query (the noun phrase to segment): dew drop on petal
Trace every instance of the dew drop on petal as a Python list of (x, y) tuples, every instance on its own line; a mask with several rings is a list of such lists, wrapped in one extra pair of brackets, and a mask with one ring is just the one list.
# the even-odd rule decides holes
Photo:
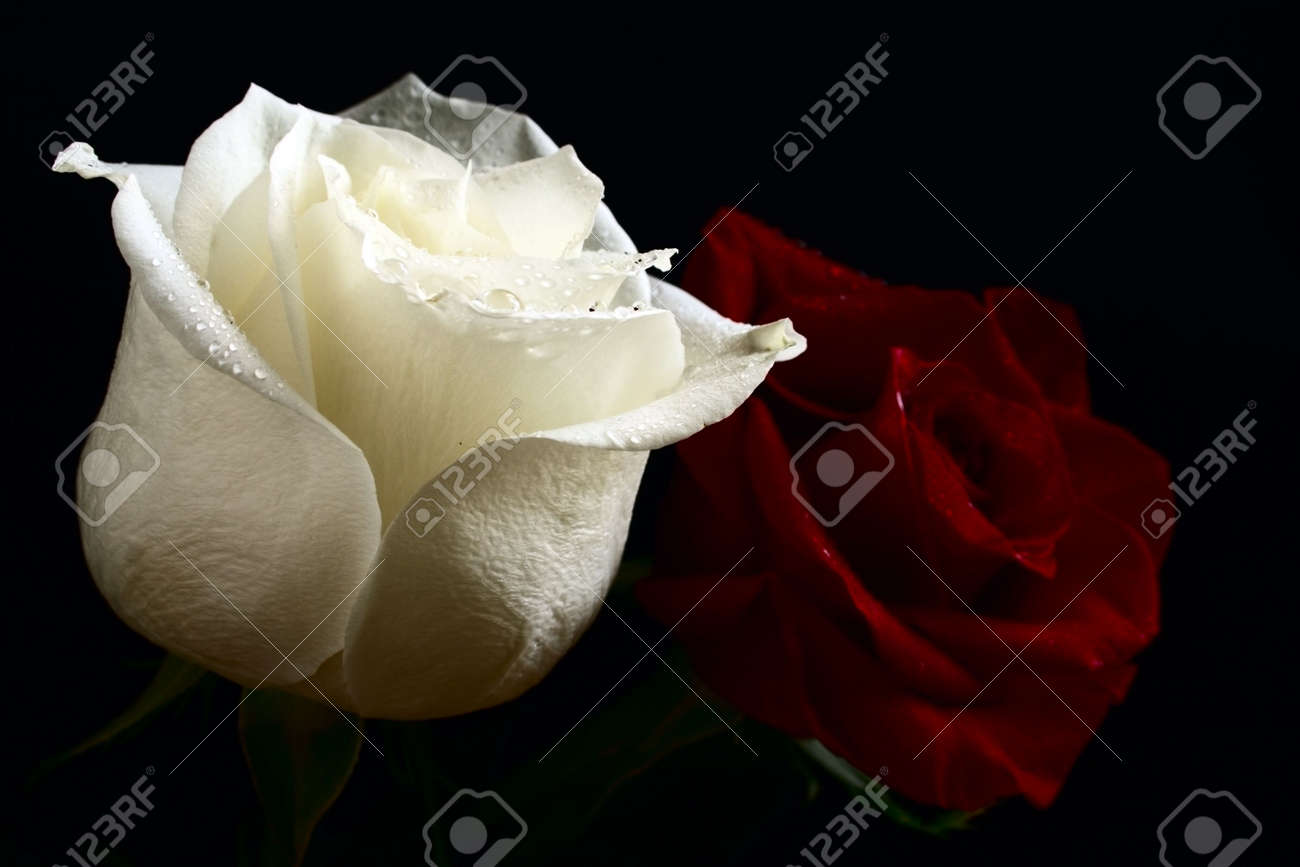
[(518, 296), (506, 289), (492, 289), (480, 295), (479, 302), (492, 311), (515, 312), (520, 310), (524, 307)]

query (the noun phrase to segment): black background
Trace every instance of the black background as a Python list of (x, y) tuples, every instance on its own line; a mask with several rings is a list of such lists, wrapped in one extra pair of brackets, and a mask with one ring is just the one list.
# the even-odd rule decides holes
[[(112, 617), (82, 562), (75, 516), (55, 495), (51, 462), (97, 414), (118, 338), (127, 279), (108, 224), (112, 186), (50, 174), (37, 159), (37, 144), (150, 32), (154, 74), (90, 140), (104, 159), (178, 164), (203, 128), (237, 102), (250, 81), (321, 111), (343, 111), (410, 70), (431, 81), (460, 53), (496, 56), (528, 88), (525, 110), (605, 181), (608, 203), (640, 247), (693, 247), (710, 215), (752, 191), (742, 207), (840, 260), (894, 282), (973, 290), (1015, 282), (908, 174), (915, 173), (1017, 276), (1029, 270), (1124, 176), (1128, 178), (1034, 271), (1029, 287), (1077, 308), (1089, 347), (1125, 387), (1094, 362), (1089, 369), (1096, 414), (1129, 428), (1181, 469), (1252, 400), (1259, 442), (1182, 519), (1163, 572), (1162, 633), (1142, 657), (1133, 691), (1099, 729), (1124, 762), (1094, 741), (1083, 753), (1058, 800), (1045, 812), (1009, 802), (981, 818), (976, 829), (941, 841), (887, 824), (872, 828), (838, 863), (1156, 864), (1155, 826), (1195, 787), (1231, 790), (1262, 822), (1265, 834), (1238, 864), (1276, 864), (1290, 848), (1294, 747), (1295, 506), (1297, 256), (1294, 30), (1272, 7), (1180, 7), (1168, 10), (903, 15), (880, 6), (827, 12), (803, 5), (746, 10), (737, 22), (715, 23), (699, 10), (591, 14), (557, 8), (533, 22), (504, 13), (429, 7), (356, 16), (303, 9), (309, 28), (204, 23), (6, 18), (6, 134), (20, 188), (7, 230), (9, 389), (20, 392), (7, 420), (13, 466), (8, 499), (8, 760), (23, 807), (6, 815), (18, 863), (53, 864), (146, 766), (171, 767), (239, 698), (233, 685), (210, 687), (203, 705), (165, 713), (142, 733), (30, 782), (33, 767), (101, 726), (143, 688), (160, 653)], [(721, 738), (691, 750), (560, 848), (528, 844), (504, 863), (796, 863), (799, 849), (842, 806), (843, 792), (830, 785), (809, 802), (800, 782)], [(157, 792), (158, 809), (105, 863), (232, 863), (257, 821), (232, 718)], [(1192, 54), (1230, 55), (1263, 90), (1262, 101), (1205, 160), (1191, 161), (1157, 128), (1155, 93)], [(375, 756), (363, 753), (354, 784), (327, 818), (307, 863), (420, 863), (421, 805), (404, 802)], [(532, 700), (570, 707), (538, 724), (535, 741), (554, 740), (644, 649), (605, 615)], [(773, 163), (771, 145), (885, 32), (890, 76), (790, 174)], [(629, 555), (648, 556), (653, 507), (672, 457), (655, 454), (634, 522)], [(537, 766), (537, 788), (569, 772), (563, 752)], [(650, 660), (624, 686), (675, 680)]]

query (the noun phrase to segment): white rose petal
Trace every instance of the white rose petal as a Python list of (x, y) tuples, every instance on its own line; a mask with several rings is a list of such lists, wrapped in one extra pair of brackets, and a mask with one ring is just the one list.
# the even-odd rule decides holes
[[(130, 425), (161, 456), (158, 471), (100, 527), (82, 526), (87, 559), (99, 587), (120, 617), (152, 640), (250, 687), (265, 681), (375, 717), (420, 718), (462, 713), (511, 699), (541, 679), (592, 621), (618, 565), (647, 451), (676, 441), (733, 412), (776, 363), (804, 349), (788, 320), (757, 328), (728, 321), (680, 290), (643, 272), (667, 266), (670, 251), (637, 252), (601, 201), (603, 186), (569, 147), (558, 148), (529, 118), (512, 114), (467, 167), (426, 141), (426, 102), (446, 104), (410, 76), (349, 113), (385, 127), (310, 112), (256, 88), (196, 141), (184, 168), (103, 164), (81, 143), (66, 149), (55, 168), (116, 181), (112, 224), (133, 278), (124, 332), (101, 419)], [(413, 532), (407, 513), (432, 515), (428, 500), (449, 505), (426, 533)], [(440, 136), (470, 140), (454, 113), (438, 110)]]

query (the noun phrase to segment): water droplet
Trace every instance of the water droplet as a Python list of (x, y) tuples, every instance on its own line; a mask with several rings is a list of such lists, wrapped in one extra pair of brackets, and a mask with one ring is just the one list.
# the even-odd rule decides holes
[(219, 351), (220, 347), (219, 343), (214, 342), (208, 345), (208, 351), (209, 355), (214, 355)]
[(231, 370), (233, 374), (238, 375), (242, 373), (243, 367), (238, 363), (233, 363)]
[(158, 267), (162, 264), (161, 260), (157, 258), (152, 258), (151, 263), (154, 267)]
[(504, 289), (494, 289), (486, 292), (479, 298), (481, 304), (493, 311), (516, 312), (523, 308), (522, 302), (514, 293)]
[(544, 288), (549, 289), (554, 286), (554, 282), (548, 279), (542, 279), (538, 281), (540, 286)]
[(210, 282), (206, 279), (199, 279), (198, 282), (198, 288), (206, 291), (210, 290)]
[(384, 260), (380, 263), (383, 269), (383, 273), (379, 275), (381, 279), (391, 283), (401, 282), (408, 274), (409, 270), (405, 262), (396, 258), (389, 258)]
[(517, 286), (521, 287), (526, 286), (528, 282), (526, 278), (520, 277), (516, 277), (513, 282)]
[(267, 375), (264, 369), (259, 368), (255, 368), (253, 372), (254, 377), (260, 380), (265, 379)]
[(603, 279), (606, 275), (601, 274), (597, 273), (591, 273), (587, 275), (588, 279), (594, 281)]
[(175, 294), (173, 293), (168, 293), (166, 297), (168, 301), (174, 301), (175, 299)]
[(228, 347), (229, 351), (237, 351), (237, 344), (233, 343), (230, 343)]
[(371, 209), (367, 209), (366, 214), (373, 219), (377, 219), (378, 215), (377, 211), (373, 208), (369, 208)]
[(204, 331), (208, 327), (206, 323), (199, 322), (195, 325), (195, 329), (198, 333)]

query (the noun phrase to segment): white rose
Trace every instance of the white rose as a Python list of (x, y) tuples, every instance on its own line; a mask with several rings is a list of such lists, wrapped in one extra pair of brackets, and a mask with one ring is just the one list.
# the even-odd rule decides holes
[[(423, 718), (463, 713), (512, 699), (541, 679), (592, 621), (618, 565), (647, 451), (679, 440), (734, 412), (774, 364), (805, 347), (786, 321), (756, 328), (728, 321), (678, 289), (641, 273), (671, 253), (631, 254), (632, 244), (604, 207), (600, 180), (524, 116), (513, 115), (467, 167), (425, 141), (426, 96), (440, 136), (464, 135), (446, 101), (410, 77), (349, 113), (399, 130), (311, 112), (255, 87), (195, 142), (185, 166), (104, 165), (84, 143), (64, 151), (55, 169), (111, 178), (120, 188), (111, 209), (116, 238), (132, 274), (124, 331), (100, 421), (130, 426), (160, 457), (157, 470), (98, 526), (82, 525), (86, 556), (98, 586), (119, 616), (146, 638), (243, 684), (280, 686), (372, 717)], [(103, 491), (83, 479), (78, 494), (83, 510), (104, 509)], [(103, 445), (102, 428), (86, 441), (88, 451)]]

